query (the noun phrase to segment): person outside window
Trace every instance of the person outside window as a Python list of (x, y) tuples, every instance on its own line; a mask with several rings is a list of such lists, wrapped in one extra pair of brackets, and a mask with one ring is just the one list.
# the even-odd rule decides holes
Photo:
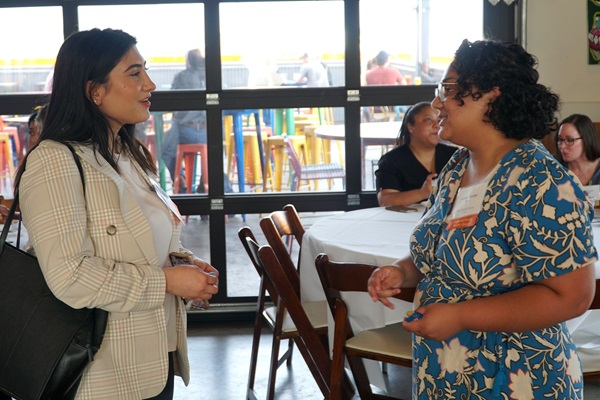
[(413, 333), (412, 399), (427, 400), (449, 392), (456, 399), (583, 399), (582, 369), (575, 346), (564, 322), (583, 314), (591, 303), (595, 290), (595, 263), (597, 259), (592, 227), (593, 209), (577, 181), (547, 150), (539, 140), (557, 129), (558, 96), (539, 83), (535, 58), (519, 45), (488, 40), (472, 42), (465, 40), (456, 51), (454, 59), (443, 76), (432, 105), (439, 111), (440, 138), (461, 146), (440, 174), (423, 216), (412, 233), (409, 256), (374, 271), (367, 288), (373, 300), (393, 308), (388, 298), (406, 287), (416, 287), (414, 308), (418, 315), (413, 321), (403, 321), (404, 328)]
[(404, 85), (408, 84), (406, 80), (399, 70), (396, 69), (389, 66), (389, 61), (390, 55), (386, 52), (382, 50), (376, 55), (375, 59), (376, 66), (365, 74), (365, 78), (367, 85), (393, 85), (395, 84)]
[[(15, 185), (19, 192), (19, 204), (23, 221), (49, 287), (59, 300), (74, 308), (95, 307), (109, 311), (108, 322), (101, 347), (83, 374), (80, 383), (67, 398), (80, 400), (173, 399), (174, 373), (181, 376), (186, 386), (190, 380), (186, 336), (186, 307), (183, 300), (208, 301), (218, 290), (218, 270), (180, 246), (182, 218), (175, 205), (156, 182), (156, 163), (148, 149), (134, 137), (134, 125), (148, 120), (151, 95), (156, 87), (146, 72), (145, 61), (137, 50), (135, 38), (121, 30), (93, 29), (76, 33), (68, 37), (59, 50), (45, 125), (38, 142), (26, 155), (16, 174)], [(172, 251), (183, 254), (191, 260), (175, 267), (169, 256)], [(83, 168), (83, 181), (75, 161), (67, 143), (75, 149)]]
[(317, 59), (313, 58), (309, 53), (305, 53), (300, 57), (303, 61), (296, 84), (309, 87), (326, 87), (330, 86), (327, 71), (323, 63)]
[[(206, 118), (205, 111), (193, 110), (188, 111), (177, 111), (173, 113), (172, 127), (165, 134), (165, 138), (162, 144), (161, 153), (161, 157), (170, 173), (171, 178), (174, 183), (175, 179), (175, 165), (178, 144), (207, 143)], [(172, 90), (188, 89), (203, 89), (206, 87), (205, 78), (205, 59), (199, 49), (192, 49), (186, 53), (186, 68), (175, 75), (171, 87)], [(184, 193), (188, 190), (185, 186), (185, 180), (182, 176), (180, 188), (180, 193)]]

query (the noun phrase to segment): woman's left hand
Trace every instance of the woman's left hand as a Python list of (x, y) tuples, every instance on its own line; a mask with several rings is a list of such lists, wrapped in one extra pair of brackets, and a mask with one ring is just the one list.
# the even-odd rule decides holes
[(416, 311), (422, 314), (422, 318), (409, 322), (403, 321), (403, 328), (417, 335), (427, 339), (442, 341), (448, 339), (464, 329), (461, 325), (458, 313), (459, 308), (454, 305), (456, 304), (441, 303), (433, 304), (419, 307)]
[(218, 270), (211, 265), (205, 261), (197, 257), (194, 257), (193, 261), (194, 265), (195, 265), (205, 272), (207, 273), (211, 273), (218, 278), (219, 274)]

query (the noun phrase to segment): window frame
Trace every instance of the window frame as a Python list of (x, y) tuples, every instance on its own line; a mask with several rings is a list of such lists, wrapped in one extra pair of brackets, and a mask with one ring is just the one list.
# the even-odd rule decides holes
[[(63, 10), (63, 29), (66, 37), (78, 27), (77, 7), (87, 5), (137, 5), (167, 3), (204, 3), (205, 38), (212, 38), (205, 43), (207, 88), (199, 91), (157, 91), (152, 94), (152, 112), (166, 112), (189, 109), (203, 109), (207, 111), (207, 121), (209, 154), (223, 154), (222, 111), (227, 109), (325, 107), (344, 107), (346, 136), (345, 153), (347, 178), (345, 191), (340, 193), (316, 192), (255, 194), (251, 193), (224, 194), (223, 159), (217, 156), (209, 157), (209, 195), (174, 196), (174, 200), (183, 215), (210, 215), (210, 248), (211, 264), (223, 266), (219, 293), (212, 301), (220, 304), (254, 302), (256, 297), (227, 297), (227, 274), (225, 214), (267, 213), (281, 208), (292, 201), (298, 212), (344, 211), (377, 206), (376, 192), (362, 190), (361, 174), (361, 141), (359, 133), (362, 107), (383, 104), (412, 104), (433, 99), (435, 85), (393, 87), (393, 86), (362, 87), (360, 82), (361, 66), (359, 43), (359, 0), (344, 0), (345, 36), (345, 87), (236, 90), (223, 90), (222, 85), (219, 28), (219, 3), (249, 2), (254, 0), (132, 0), (128, 1), (110, 0), (4, 0), (0, 8), (11, 7), (61, 6)], [(502, 2), (493, 7), (488, 0), (484, 0), (483, 32), (488, 36), (502, 40), (518, 42), (524, 30), (523, 1), (507, 6)], [(2, 94), (0, 98), (0, 114), (28, 114), (39, 100), (40, 94)], [(218, 104), (207, 104), (207, 95), (218, 96)], [(357, 102), (354, 93), (359, 93)]]

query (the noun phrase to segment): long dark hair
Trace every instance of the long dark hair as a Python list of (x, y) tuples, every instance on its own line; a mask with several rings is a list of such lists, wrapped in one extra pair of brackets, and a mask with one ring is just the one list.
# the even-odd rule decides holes
[[(561, 121), (559, 127), (567, 123), (572, 124), (581, 136), (584, 144), (584, 150), (586, 158), (591, 161), (600, 158), (600, 141), (597, 136), (597, 132), (594, 124), (588, 116), (581, 114), (572, 114)], [(557, 150), (556, 155), (559, 162), (563, 163), (562, 153)], [(556, 134), (556, 139), (558, 139), (558, 130)]]
[(411, 140), (408, 124), (415, 125), (415, 117), (425, 108), (430, 108), (432, 107), (430, 102), (419, 102), (408, 109), (404, 115), (400, 130), (396, 142), (397, 146), (410, 143), (410, 138)]
[[(137, 42), (134, 37), (120, 30), (106, 29), (94, 29), (75, 33), (68, 37), (60, 48), (54, 69), (52, 92), (44, 125), (38, 142), (26, 156), (16, 172), (15, 187), (18, 187), (21, 176), (25, 169), (27, 157), (43, 140), (52, 140), (63, 143), (67, 142), (89, 144), (93, 146), (94, 152), (98, 153), (119, 173), (119, 169), (111, 151), (110, 120), (92, 101), (92, 93), (95, 88), (108, 82), (109, 74), (126, 54)], [(134, 135), (135, 124), (126, 124), (119, 130), (118, 135), (121, 142), (121, 149), (132, 156), (146, 172), (156, 173), (157, 170), (150, 152)]]

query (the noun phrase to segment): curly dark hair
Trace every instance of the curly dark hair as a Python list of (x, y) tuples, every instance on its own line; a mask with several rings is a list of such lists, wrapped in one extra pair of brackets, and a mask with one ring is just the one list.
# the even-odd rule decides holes
[(539, 73), (535, 68), (538, 60), (518, 44), (489, 40), (470, 42), (465, 39), (455, 53), (455, 58), (450, 67), (458, 73), (457, 88), (454, 98), (460, 105), (464, 105), (463, 97), (471, 96), (475, 101), (498, 86), (501, 94), (490, 104), (484, 118), (508, 138), (519, 139), (530, 138), (541, 139), (549, 133), (556, 131), (558, 125), (556, 114), (560, 107), (559, 97), (545, 86), (538, 83)]

